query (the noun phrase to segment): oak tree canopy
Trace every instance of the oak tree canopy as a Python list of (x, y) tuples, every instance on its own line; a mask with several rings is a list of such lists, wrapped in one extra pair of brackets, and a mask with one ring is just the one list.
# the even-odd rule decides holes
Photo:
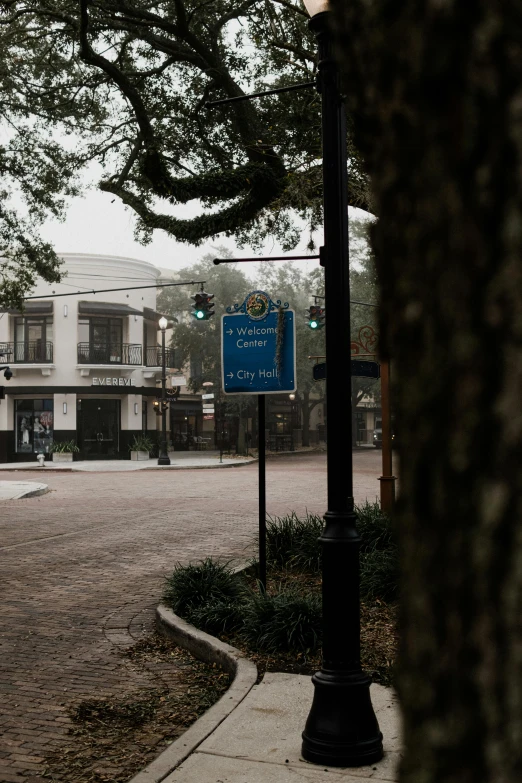
[[(308, 16), (299, 0), (162, 0), (146, 2), (127, 0), (4, 0), (0, 2), (1, 68), (15, 102), (3, 104), (3, 123), (8, 129), (13, 115), (23, 118), (37, 155), (52, 138), (56, 154), (70, 163), (54, 190), (39, 173), (37, 179), (46, 199), (56, 201), (58, 185), (63, 189), (70, 173), (94, 161), (101, 166), (100, 188), (120, 199), (137, 214), (137, 238), (146, 242), (154, 229), (162, 229), (179, 241), (194, 244), (221, 233), (256, 247), (269, 235), (289, 250), (298, 242), (304, 222), (312, 230), (321, 222), (322, 200), (320, 98), (313, 88), (207, 109), (206, 102), (314, 80), (316, 43), (307, 26)], [(368, 184), (350, 139), (351, 169), (349, 201), (353, 205), (368, 209)], [(183, 204), (199, 202), (199, 213), (191, 219), (184, 216)], [(22, 158), (29, 169), (32, 165), (30, 150)]]

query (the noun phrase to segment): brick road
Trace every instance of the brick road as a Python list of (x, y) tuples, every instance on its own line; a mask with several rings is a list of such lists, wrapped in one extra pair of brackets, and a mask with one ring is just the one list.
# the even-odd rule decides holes
[[(67, 736), (69, 707), (84, 699), (128, 694), (155, 686), (154, 673), (138, 672), (129, 662), (114, 653), (115, 646), (127, 645), (152, 626), (153, 610), (162, 592), (163, 578), (176, 564), (209, 556), (245, 559), (253, 553), (251, 542), (257, 526), (257, 469), (253, 466), (226, 469), (119, 473), (47, 473), (45, 479), (52, 491), (40, 497), (8, 501), (0, 507), (2, 610), (0, 642), (0, 782), (42, 783), (46, 753), (73, 741)], [(273, 515), (293, 510), (323, 513), (326, 508), (326, 461), (324, 455), (274, 459), (267, 463), (267, 512)], [(379, 491), (380, 451), (366, 450), (354, 453), (355, 501), (374, 500)], [(3, 473), (4, 480), (35, 480), (34, 472)]]

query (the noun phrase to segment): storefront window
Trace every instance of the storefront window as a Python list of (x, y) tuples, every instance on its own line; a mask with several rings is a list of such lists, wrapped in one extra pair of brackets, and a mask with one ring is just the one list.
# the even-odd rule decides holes
[(15, 400), (15, 419), (16, 453), (49, 453), (49, 448), (53, 441), (53, 400), (48, 399)]

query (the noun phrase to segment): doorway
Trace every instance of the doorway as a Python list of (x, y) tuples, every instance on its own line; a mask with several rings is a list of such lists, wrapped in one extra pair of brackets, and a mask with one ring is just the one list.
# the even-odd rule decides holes
[(120, 406), (120, 400), (92, 399), (80, 399), (78, 403), (78, 441), (80, 449), (85, 459), (105, 459), (118, 458), (119, 454)]

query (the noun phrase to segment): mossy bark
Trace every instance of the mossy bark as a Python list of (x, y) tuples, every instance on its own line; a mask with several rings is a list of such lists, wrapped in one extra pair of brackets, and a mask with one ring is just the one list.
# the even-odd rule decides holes
[(358, 143), (366, 156), (378, 220), (373, 233), (381, 289), (380, 350), (394, 362), (396, 424), (400, 437), (400, 502), (396, 510), (402, 569), (401, 645), (398, 683), (405, 725), (405, 755), (401, 771), (401, 783), (514, 783), (522, 778), (522, 71), (522, 7), (519, 0), (478, 0), (474, 3), (383, 0), (379, 2), (332, 0), (346, 87)]

